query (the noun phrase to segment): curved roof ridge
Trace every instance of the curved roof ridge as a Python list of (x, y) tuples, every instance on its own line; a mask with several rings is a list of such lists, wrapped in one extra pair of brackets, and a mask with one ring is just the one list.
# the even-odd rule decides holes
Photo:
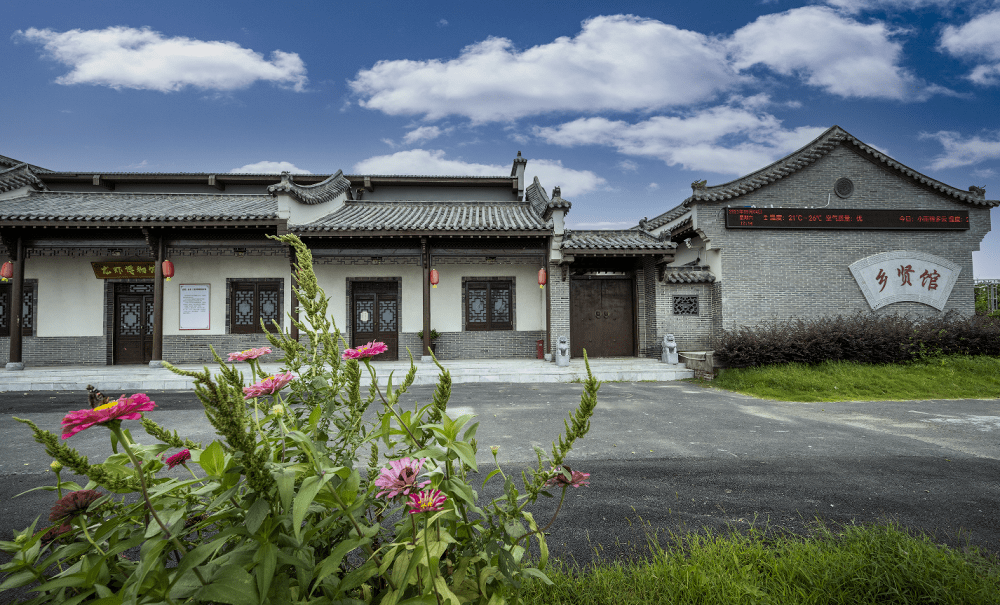
[(343, 193), (350, 190), (351, 183), (343, 174), (342, 169), (338, 171), (325, 180), (313, 185), (299, 185), (293, 181), (292, 175), (288, 172), (283, 172), (281, 182), (267, 187), (268, 193), (286, 192), (303, 204), (312, 205), (323, 203), (331, 200)]
[(45, 184), (33, 171), (30, 165), (26, 163), (21, 163), (13, 167), (4, 170), (0, 170), (0, 194), (27, 186), (32, 186), (36, 190), (46, 191), (47, 188)]
[(941, 193), (952, 197), (959, 201), (976, 205), (999, 206), (1000, 201), (986, 199), (983, 190), (977, 188), (969, 191), (963, 191), (920, 173), (861, 141), (835, 124), (808, 144), (786, 156), (758, 170), (728, 182), (708, 187), (704, 181), (692, 183), (693, 194), (681, 204), (686, 207), (696, 201), (721, 201), (736, 198), (794, 173), (822, 158), (842, 143), (850, 143), (879, 162)]

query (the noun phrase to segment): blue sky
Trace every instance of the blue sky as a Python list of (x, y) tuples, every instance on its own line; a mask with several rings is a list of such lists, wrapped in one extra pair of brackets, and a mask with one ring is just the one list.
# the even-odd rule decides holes
[[(550, 191), (556, 184), (574, 204), (567, 223), (574, 228), (621, 228), (669, 209), (689, 195), (691, 181), (725, 182), (784, 156), (835, 124), (913, 168), (956, 187), (985, 186), (990, 200), (1000, 196), (1000, 0), (859, 0), (732, 2), (379, 2), (54, 2), (42, 1), (9, 5), (4, 12), (0, 66), (2, 73), (0, 154), (57, 170), (181, 172), (277, 171), (418, 174), (507, 174), (517, 150), (529, 159), (528, 170)], [(974, 257), (976, 278), (1000, 278), (1000, 209), (992, 210), (993, 230)]]

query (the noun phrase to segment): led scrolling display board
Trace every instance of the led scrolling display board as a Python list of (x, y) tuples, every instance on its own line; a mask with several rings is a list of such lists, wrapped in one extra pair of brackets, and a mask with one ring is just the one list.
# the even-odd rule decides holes
[(920, 230), (969, 230), (969, 213), (964, 211), (841, 209), (770, 208), (726, 208), (726, 228), (768, 229), (837, 229)]

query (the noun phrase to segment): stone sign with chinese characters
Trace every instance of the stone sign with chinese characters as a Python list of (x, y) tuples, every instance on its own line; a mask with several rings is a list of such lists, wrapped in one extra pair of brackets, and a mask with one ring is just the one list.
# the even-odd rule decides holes
[(890, 304), (907, 301), (922, 303), (943, 311), (961, 271), (960, 266), (944, 258), (918, 251), (894, 251), (870, 256), (853, 263), (849, 267), (871, 308), (875, 310)]
[(100, 279), (125, 278), (153, 278), (155, 274), (155, 264), (151, 261), (100, 261), (91, 263), (96, 277)]

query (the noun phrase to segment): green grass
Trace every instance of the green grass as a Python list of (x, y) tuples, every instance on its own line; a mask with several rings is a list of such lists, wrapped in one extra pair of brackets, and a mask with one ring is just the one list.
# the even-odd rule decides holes
[(666, 550), (655, 546), (649, 561), (637, 563), (604, 562), (584, 571), (563, 565), (545, 570), (554, 585), (547, 586), (536, 580), (526, 586), (524, 604), (534, 605), (729, 604), (900, 604), (927, 603), (975, 605), (997, 603), (1000, 596), (1000, 568), (997, 561), (974, 552), (962, 552), (936, 544), (926, 536), (914, 537), (894, 526), (849, 526), (836, 533), (822, 527), (813, 536), (768, 538), (758, 531), (727, 536), (693, 534), (683, 538), (675, 536)]
[(930, 358), (923, 362), (895, 365), (868, 365), (849, 362), (828, 362), (813, 366), (798, 364), (737, 369), (723, 369), (713, 382), (704, 384), (761, 398), (788, 401), (815, 402), (873, 400), (956, 399), (972, 398), (979, 399), (1000, 398), (1000, 358), (986, 357), (947, 356)]

